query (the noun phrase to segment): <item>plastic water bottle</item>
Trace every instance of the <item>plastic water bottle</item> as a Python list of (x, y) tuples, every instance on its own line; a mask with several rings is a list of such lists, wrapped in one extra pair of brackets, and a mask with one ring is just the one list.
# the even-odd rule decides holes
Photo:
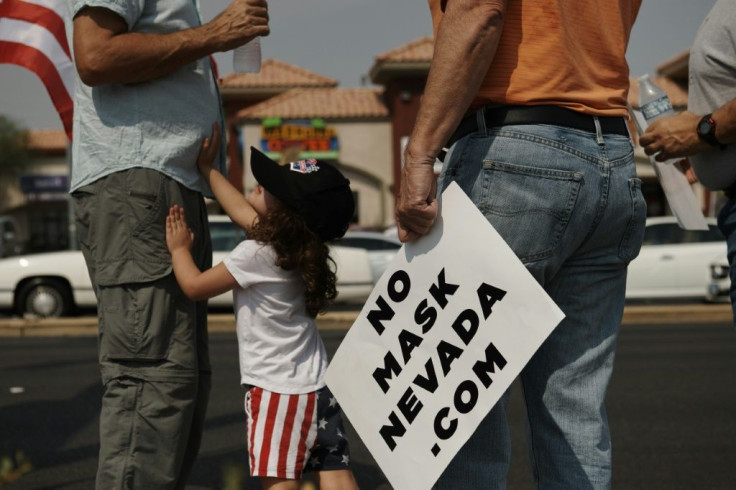
[(645, 75), (638, 78), (639, 84), (639, 106), (643, 116), (648, 125), (660, 118), (674, 115), (675, 114), (670, 101), (666, 93), (650, 79), (649, 75)]
[(260, 37), (256, 37), (249, 42), (241, 46), (234, 49), (233, 54), (233, 71), (240, 73), (256, 73), (260, 71), (261, 67), (261, 50)]
[[(645, 75), (639, 78), (639, 107), (644, 121), (638, 123), (640, 134), (646, 131), (647, 127), (658, 119), (675, 115), (675, 112), (668, 97), (665, 92), (650, 79), (649, 75)], [(666, 184), (668, 178), (661, 175), (664, 170), (662, 165), (658, 166), (658, 162), (655, 161), (655, 155), (651, 155), (650, 160), (655, 166), (655, 172), (657, 172), (660, 182), (663, 187), (672, 185), (674, 184)], [(661, 163), (667, 164), (674, 164), (679, 159), (671, 159)], [(674, 182), (682, 183), (682, 173)], [(670, 165), (663, 165), (665, 167), (674, 168)], [(665, 170), (668, 172), (673, 172), (672, 170)], [(676, 169), (674, 173), (679, 173)], [(669, 178), (670, 183), (673, 178)]]

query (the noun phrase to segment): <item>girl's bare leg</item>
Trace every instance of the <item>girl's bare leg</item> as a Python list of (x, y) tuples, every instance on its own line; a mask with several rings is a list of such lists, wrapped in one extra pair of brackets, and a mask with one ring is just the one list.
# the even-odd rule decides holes
[(262, 477), (261, 480), (262, 488), (265, 490), (299, 490), (299, 480), (288, 479), (284, 479), (272, 477)]
[(341, 470), (319, 471), (317, 473), (320, 489), (321, 490), (359, 490), (352, 471), (348, 469)]

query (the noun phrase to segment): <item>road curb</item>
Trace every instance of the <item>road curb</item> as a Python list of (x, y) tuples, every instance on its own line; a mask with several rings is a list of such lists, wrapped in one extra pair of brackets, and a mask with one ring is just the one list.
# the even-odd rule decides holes
[[(624, 311), (622, 325), (641, 324), (720, 323), (733, 321), (730, 304), (666, 304), (664, 305), (627, 305)], [(97, 332), (97, 317), (74, 317), (72, 318), (44, 319), (34, 318), (14, 318), (0, 319), (0, 337), (45, 337), (68, 336), (95, 336)], [(317, 319), (319, 329), (324, 331), (337, 330), (347, 330), (358, 317), (360, 311), (336, 311), (320, 315)], [(210, 332), (235, 331), (234, 314), (210, 314), (208, 318)]]
[[(97, 336), (97, 317), (80, 317), (45, 319), (31, 317), (29, 318), (0, 318), (0, 337), (45, 337), (68, 336)], [(318, 326), (320, 330), (347, 330), (359, 315), (359, 311), (342, 311), (338, 312), (329, 312), (318, 317)], [(212, 332), (235, 331), (235, 325), (234, 314), (209, 314), (208, 319), (208, 330)]]
[(733, 316), (731, 305), (727, 303), (708, 304), (703, 303), (699, 304), (671, 304), (649, 305), (626, 305), (621, 325), (636, 324), (671, 324), (694, 323), (710, 323), (733, 322)]

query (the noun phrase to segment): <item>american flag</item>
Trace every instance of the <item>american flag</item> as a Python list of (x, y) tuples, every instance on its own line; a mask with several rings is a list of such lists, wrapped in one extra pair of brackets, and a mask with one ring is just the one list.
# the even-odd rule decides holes
[(306, 160), (301, 160), (297, 162), (291, 162), (291, 170), (301, 173), (306, 174), (319, 170), (319, 167), (316, 159), (310, 159)]
[(75, 77), (73, 64), (67, 40), (64, 18), (67, 12), (64, 0), (0, 0), (0, 63), (7, 63), (22, 66), (33, 72), (40, 78), (49, 94), (56, 109), (59, 114), (68, 137), (72, 138), (73, 98)]

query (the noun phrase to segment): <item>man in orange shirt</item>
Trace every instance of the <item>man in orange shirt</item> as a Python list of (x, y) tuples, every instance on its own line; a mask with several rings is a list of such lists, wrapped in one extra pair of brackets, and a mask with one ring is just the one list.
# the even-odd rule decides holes
[[(461, 186), (566, 315), (520, 374), (528, 416), (528, 442), (537, 488), (609, 488), (611, 483), (611, 445), (604, 400), (612, 369), (618, 331), (623, 311), (627, 265), (638, 254), (644, 231), (646, 206), (635, 170), (632, 144), (625, 119), (629, 75), (624, 53), (641, 0), (429, 0), (435, 31), (435, 51), (419, 114), (406, 151), (396, 218), (401, 241), (409, 241), (429, 231), (438, 213), (435, 195), (454, 180)], [(438, 481), (437, 488), (504, 488), (510, 453), (506, 413), (508, 393), (492, 410)], [(432, 167), (437, 157), (445, 162), (438, 182)]]

